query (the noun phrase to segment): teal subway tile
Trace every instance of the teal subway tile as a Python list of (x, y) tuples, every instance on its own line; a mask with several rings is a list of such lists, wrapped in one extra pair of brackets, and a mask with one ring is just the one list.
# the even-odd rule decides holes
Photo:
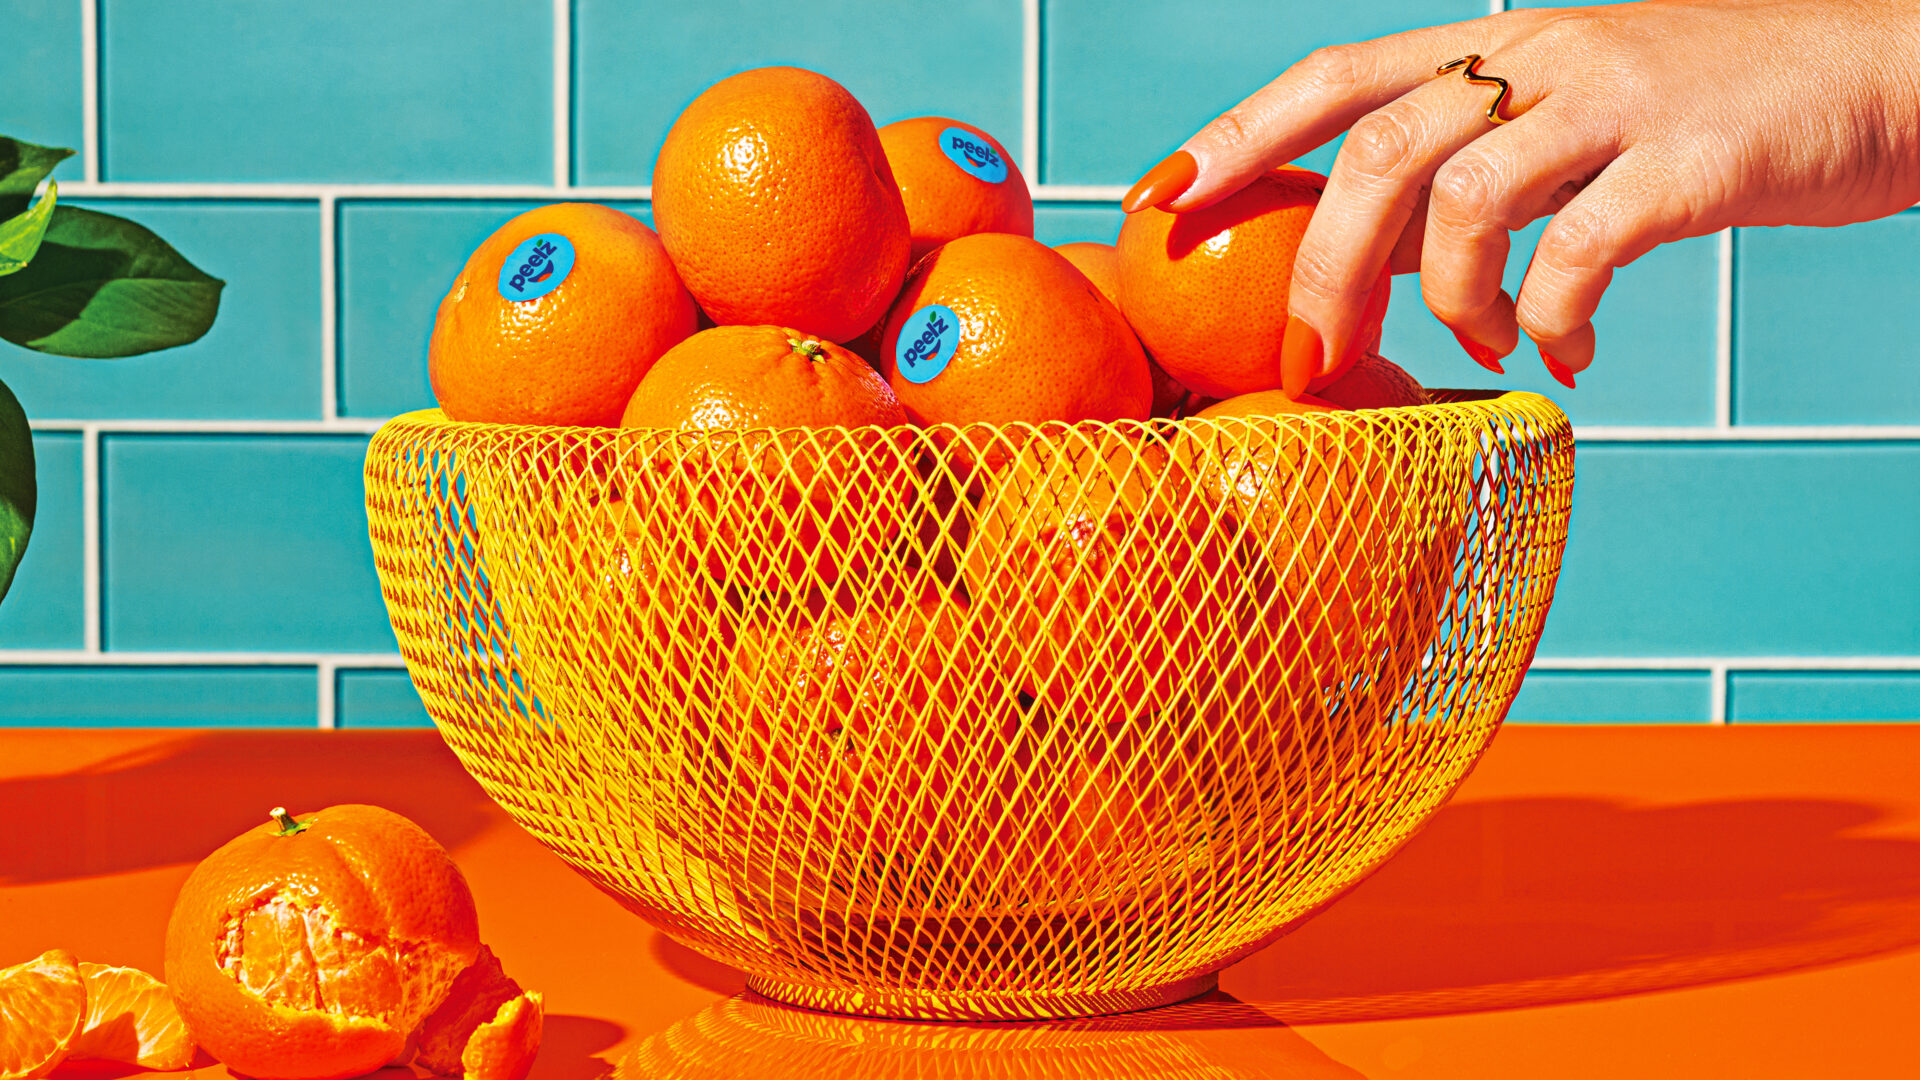
[[(1537, 350), (1522, 336), (1520, 347), (1503, 362), (1507, 374), (1498, 376), (1477, 366), (1424, 304), (1419, 275), (1396, 276), (1382, 339), (1382, 354), (1404, 366), (1427, 386), (1517, 389), (1542, 393), (1554, 400), (1577, 424), (1670, 426), (1711, 425), (1715, 418), (1716, 355), (1718, 298), (1718, 238), (1708, 235), (1663, 245), (1617, 272), (1594, 318), (1597, 347), (1593, 365), (1577, 376), (1578, 389), (1569, 390), (1548, 376)], [(1510, 294), (1518, 296), (1534, 245), (1545, 227), (1543, 221), (1515, 234), (1504, 280)]]
[(227, 282), (215, 324), (201, 340), (179, 348), (111, 361), (48, 357), (0, 341), (0, 365), (31, 416), (73, 418), (318, 418), (321, 391), (319, 268), (320, 217), (315, 203), (115, 200), (87, 200), (84, 205), (131, 219), (155, 231), (204, 271)]
[(1507, 717), (1508, 722), (1604, 724), (1635, 723), (1707, 723), (1712, 717), (1712, 677), (1707, 671), (1536, 671), (1529, 672)]
[(1920, 474), (1920, 443), (1580, 444), (1570, 534), (1556, 597), (1539, 650), (1543, 656), (1914, 655), (1920, 647), (1920, 502), (1913, 479)]
[(325, 4), (261, 4), (245, 0), (205, 0), (187, 5), (163, 0), (106, 0), (102, 15), (103, 174), (112, 180), (227, 181), (550, 182), (552, 175), (552, 6), (527, 0), (334, 0)]
[(425, 711), (406, 671), (389, 669), (341, 669), (336, 674), (336, 726), (348, 729), (433, 727), (432, 721)]
[[(81, 56), (80, 5), (73, 0), (7, 0), (0, 4), (0, 27), (4, 27), (4, 42), (0, 47), (0, 132), (30, 142), (81, 149), (83, 134), (83, 89)], [(81, 172), (77, 158), (63, 168), (58, 176), (78, 178)]]
[(1044, 202), (1035, 205), (1035, 238), (1044, 243), (1055, 246), (1067, 243), (1087, 241), (1113, 244), (1116, 240), (1124, 215), (1114, 203), (1070, 203)]
[(1801, 671), (1787, 672), (1731, 672), (1728, 702), (1730, 722), (1795, 722), (1810, 721), (1859, 722), (1878, 721), (1907, 722), (1920, 721), (1920, 672)]
[(0, 667), (0, 727), (182, 727), (205, 728), (309, 728), (317, 723), (317, 693), (314, 669), (302, 667), (123, 667), (79, 666)]
[(4, 601), (0, 601), (0, 648), (81, 648), (84, 644), (84, 561), (82, 507), (82, 441), (78, 433), (39, 433), (34, 436), (37, 509), (29, 546)]
[(229, 436), (115, 435), (102, 439), (103, 636), (109, 650), (273, 650), (387, 652), (396, 648), (385, 614), (367, 535), (361, 471), (367, 439), (337, 436)]
[[(427, 347), (438, 305), (473, 250), (507, 220), (539, 204), (515, 202), (353, 201), (340, 204), (340, 409), (347, 416), (386, 416), (435, 404), (427, 376)], [(620, 202), (611, 204), (651, 225), (650, 207), (644, 202)]]
[(1920, 211), (1836, 229), (1791, 228), (1739, 230), (1736, 246), (1734, 417), (1739, 424), (1920, 424), (1920, 374), (1913, 357), (1913, 343), (1920, 334), (1920, 271), (1913, 254), (1920, 245)]
[(575, 6), (575, 173), (580, 183), (650, 184), (653, 160), (670, 126), (686, 104), (718, 79), (753, 67), (790, 65), (813, 69), (839, 81), (862, 102), (877, 125), (920, 115), (948, 116), (976, 124), (1016, 150), (1021, 144), (1022, 5), (1011, 0), (953, 0), (908, 11), (883, 0), (834, 0), (830, 3), (798, 5), (780, 0), (737, 0), (692, 4), (637, 5), (619, 0), (578, 0)]
[[(1063, 184), (1128, 184), (1215, 117), (1275, 78), (1288, 66), (1320, 46), (1369, 39), (1418, 27), (1485, 16), (1486, 0), (1376, 0), (1363, 4), (1276, 4), (1268, 0), (1213, 0), (1176, 4), (1145, 0), (1053, 0), (1045, 5), (1042, 45), (1043, 182)], [(1325, 148), (1302, 159), (1305, 164), (1325, 171), (1333, 157)]]

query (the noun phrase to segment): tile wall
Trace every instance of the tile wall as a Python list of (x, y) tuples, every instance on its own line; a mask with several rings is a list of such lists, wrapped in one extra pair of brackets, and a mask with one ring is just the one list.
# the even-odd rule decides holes
[[(386, 415), (430, 405), (423, 352), (435, 304), (472, 247), (507, 216), (547, 200), (593, 198), (646, 217), (651, 158), (680, 107), (715, 78), (760, 64), (803, 64), (842, 80), (881, 122), (937, 112), (999, 133), (1037, 184), (1041, 240), (1112, 239), (1124, 187), (1200, 125), (1316, 46), (1486, 14), (1488, 0), (1378, 0), (1349, 4), (1230, 0), (1001, 0), (643, 3), (626, 0), (348, 0), (296, 5), (239, 0), (0, 0), (0, 132), (83, 150), (59, 172), (64, 197), (146, 222), (229, 287), (218, 325), (188, 348), (116, 363), (45, 358), (0, 343), (0, 370), (35, 420), (42, 503), (32, 547), (0, 616), (0, 725), (406, 726), (426, 722), (393, 650), (366, 543), (359, 468), (367, 436)], [(1602, 353), (1573, 393), (1519, 361), (1503, 385), (1546, 392), (1571, 413), (1581, 437), (1573, 529), (1557, 603), (1513, 719), (1582, 723), (1920, 719), (1920, 275), (1920, 211), (1840, 230), (1747, 229), (1663, 247), (1620, 273), (1596, 321)], [(1493, 385), (1420, 305), (1417, 281), (1399, 278), (1384, 349), (1431, 385)], [(1515, 281), (1538, 226), (1515, 238)]]

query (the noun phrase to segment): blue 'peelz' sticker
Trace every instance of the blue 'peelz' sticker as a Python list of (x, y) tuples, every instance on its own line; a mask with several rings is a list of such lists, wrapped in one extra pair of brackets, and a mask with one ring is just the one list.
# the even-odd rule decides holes
[(939, 137), (941, 149), (950, 160), (965, 172), (987, 183), (1001, 183), (1007, 178), (1008, 168), (1003, 156), (988, 140), (957, 126), (950, 126), (942, 131)]
[(946, 368), (959, 343), (959, 323), (954, 311), (943, 305), (930, 305), (916, 310), (902, 326), (896, 345), (897, 368), (908, 381), (923, 385), (936, 377)]
[(567, 278), (574, 264), (575, 250), (567, 237), (556, 232), (532, 236), (515, 248), (502, 265), (498, 285), (501, 296), (510, 301), (526, 301), (545, 295), (556, 288)]

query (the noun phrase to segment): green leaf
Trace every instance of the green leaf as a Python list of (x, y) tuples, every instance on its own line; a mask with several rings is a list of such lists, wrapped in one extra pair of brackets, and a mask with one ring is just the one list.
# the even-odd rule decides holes
[(0, 135), (0, 198), (11, 197), (22, 199), (30, 198), (42, 180), (62, 161), (76, 152), (72, 149), (41, 146)]
[(0, 382), (0, 599), (6, 595), (18, 564), (26, 549), (36, 508), (36, 486), (32, 436), (24, 411), (4, 382)]
[(36, 351), (76, 357), (109, 358), (129, 356), (189, 343), (201, 337), (214, 322), (224, 282), (201, 272), (158, 236), (134, 222), (108, 214), (63, 205), (56, 208), (37, 257), (24, 270), (0, 279), (0, 337)]
[(57, 201), (57, 184), (49, 182), (47, 189), (37, 204), (27, 212), (0, 222), (0, 277), (22, 270), (38, 250)]

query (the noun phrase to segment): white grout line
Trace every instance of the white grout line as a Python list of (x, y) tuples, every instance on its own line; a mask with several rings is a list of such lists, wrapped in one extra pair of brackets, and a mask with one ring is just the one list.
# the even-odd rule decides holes
[(1710, 668), (1710, 690), (1709, 723), (1718, 726), (1725, 726), (1728, 720), (1727, 711), (1728, 692), (1730, 675), (1728, 665), (1718, 664)]
[(1732, 427), (1732, 376), (1734, 323), (1734, 231), (1730, 228), (1719, 233), (1718, 244), (1715, 384), (1715, 425), (1722, 430)]
[(571, 0), (553, 0), (553, 167), (553, 183), (557, 189), (571, 187), (572, 133), (572, 53)]
[[(1574, 427), (1575, 439), (1587, 443), (1632, 442), (1742, 443), (1755, 442), (1920, 442), (1920, 425), (1739, 426), (1726, 429), (1704, 426), (1621, 426), (1591, 425)], [(29, 426), (36, 431), (97, 431), (115, 433), (279, 434), (372, 434), (390, 418), (337, 416), (325, 420), (219, 419), (32, 419)]]
[(99, 0), (80, 0), (80, 22), (82, 73), (83, 135), (82, 165), (85, 184), (96, 184), (100, 178), (100, 127), (98, 31)]
[[(96, 198), (275, 200), (362, 199), (477, 200), (526, 201), (530, 200), (593, 199), (608, 201), (649, 201), (652, 196), (650, 185), (605, 185), (571, 186), (526, 184), (283, 183), (223, 182), (68, 181), (61, 184), (63, 197)], [(1029, 183), (1036, 202), (1118, 202), (1127, 190), (1124, 185), (1050, 185)]]
[(586, 197), (613, 201), (650, 200), (650, 185), (573, 187), (567, 188), (542, 184), (273, 183), (231, 182), (141, 182), (63, 183), (62, 192), (77, 197), (95, 197), (207, 199), (312, 200), (327, 196), (342, 199), (536, 200)]
[(1498, 14), (1508, 10), (1508, 0), (1489, 0), (1489, 14)]
[(1031, 188), (1037, 188), (1042, 176), (1040, 156), (1041, 0), (1023, 0), (1022, 61), (1022, 117), (1021, 164)]
[(1873, 442), (1920, 440), (1920, 425), (1820, 425), (1798, 426), (1756, 425), (1724, 428), (1703, 426), (1638, 427), (1634, 426), (1575, 425), (1574, 434), (1577, 441), (1592, 442)]
[(239, 434), (372, 434), (388, 418), (336, 417), (328, 420), (245, 420), (197, 419), (107, 419), (95, 420), (61, 419), (30, 420), (30, 427), (37, 431), (92, 431), (112, 433)]
[(319, 200), (320, 232), (321, 381), (320, 412), (323, 419), (332, 420), (338, 417), (339, 364), (337, 339), (339, 316), (337, 296), (337, 218), (335, 196), (323, 194)]
[(1033, 198), (1038, 202), (1105, 202), (1118, 203), (1128, 190), (1125, 185), (1038, 185), (1033, 190)]
[(321, 730), (332, 730), (336, 728), (336, 676), (337, 666), (333, 660), (322, 658), (316, 666), (317, 680), (317, 692), (316, 705), (317, 727)]
[(1663, 657), (1535, 657), (1529, 669), (1536, 671), (1750, 671), (1847, 671), (1920, 672), (1920, 655), (1820, 656)]
[(0, 666), (199, 667), (204, 666), (259, 667), (297, 667), (330, 665), (335, 669), (404, 669), (405, 663), (399, 653), (256, 652), (252, 651), (152, 651), (94, 652), (82, 650), (39, 649), (0, 650)]
[(89, 654), (99, 654), (102, 649), (102, 580), (101, 491), (100, 430), (90, 426), (82, 429), (83, 650)]

